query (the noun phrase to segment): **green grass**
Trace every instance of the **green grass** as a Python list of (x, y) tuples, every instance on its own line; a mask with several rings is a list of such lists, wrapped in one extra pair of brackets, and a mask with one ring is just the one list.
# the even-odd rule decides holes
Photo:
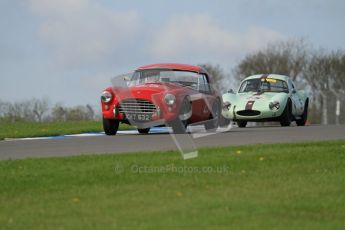
[[(68, 121), (66, 122), (45, 122), (41, 123), (33, 122), (17, 122), (13, 123), (7, 122), (0, 122), (0, 140), (3, 140), (5, 138), (13, 138), (30, 137), (53, 136), (69, 134), (76, 134), (86, 132), (98, 132), (103, 131), (102, 125), (102, 121)], [(130, 129), (132, 126), (124, 125), (120, 125), (120, 129)]]
[[(141, 153), (122, 155), (100, 155), (54, 158), (0, 161), (0, 223), (1, 229), (167, 229), (345, 229), (345, 141), (295, 144), (258, 145), (207, 149), (202, 149), (198, 158), (184, 161), (178, 152), (152, 153)], [(206, 169), (210, 172), (196, 172)]]

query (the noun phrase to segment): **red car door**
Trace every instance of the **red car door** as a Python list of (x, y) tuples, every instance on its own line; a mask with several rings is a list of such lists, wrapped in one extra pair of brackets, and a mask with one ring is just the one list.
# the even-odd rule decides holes
[(197, 87), (198, 92), (195, 94), (190, 96), (193, 102), (192, 109), (193, 107), (193, 112), (192, 121), (195, 122), (208, 120), (210, 117), (210, 115), (215, 98), (212, 92), (207, 76), (204, 74), (200, 74), (198, 78), (198, 89)]

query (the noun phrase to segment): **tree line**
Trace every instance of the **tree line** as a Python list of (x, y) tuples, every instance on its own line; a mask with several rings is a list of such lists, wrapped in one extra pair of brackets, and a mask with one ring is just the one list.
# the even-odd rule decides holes
[(91, 105), (81, 105), (69, 107), (65, 106), (61, 104), (55, 104), (52, 108), (50, 105), (49, 99), (45, 98), (39, 99), (33, 98), (21, 101), (15, 102), (5, 102), (0, 100), (0, 121), (7, 122), (17, 122), (21, 121), (32, 122), (43, 122), (66, 121), (76, 121), (95, 120), (99, 118), (99, 117), (95, 112)]

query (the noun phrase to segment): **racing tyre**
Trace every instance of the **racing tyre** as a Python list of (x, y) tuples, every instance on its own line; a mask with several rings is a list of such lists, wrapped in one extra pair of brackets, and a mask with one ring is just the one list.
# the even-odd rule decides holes
[(301, 119), (297, 119), (296, 122), (297, 126), (305, 126), (307, 120), (308, 114), (308, 101), (305, 105), (305, 107), (303, 113), (301, 117)]
[(107, 119), (103, 117), (103, 128), (106, 135), (116, 135), (116, 134), (118, 130), (119, 125), (119, 121), (117, 120), (111, 119)]
[(291, 111), (292, 107), (291, 109), (291, 103), (289, 100), (280, 118), (280, 122), (281, 126), (288, 127), (286, 126), (290, 126), (292, 118)]
[(247, 124), (247, 121), (237, 121), (237, 123), (238, 127), (243, 128), (245, 128)]
[(205, 129), (209, 131), (216, 130), (218, 128), (221, 115), (221, 109), (220, 105), (218, 101), (216, 101), (213, 106), (211, 115), (210, 116), (210, 120), (205, 123)]
[(150, 128), (145, 128), (143, 129), (138, 129), (138, 132), (141, 134), (148, 134), (150, 130)]

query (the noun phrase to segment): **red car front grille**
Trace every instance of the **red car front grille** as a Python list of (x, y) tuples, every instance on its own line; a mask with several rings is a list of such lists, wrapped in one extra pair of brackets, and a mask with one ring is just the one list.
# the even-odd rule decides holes
[(156, 108), (154, 104), (151, 102), (147, 100), (141, 99), (125, 99), (120, 102), (119, 111), (120, 113), (131, 114), (153, 114), (155, 111), (156, 113)]

